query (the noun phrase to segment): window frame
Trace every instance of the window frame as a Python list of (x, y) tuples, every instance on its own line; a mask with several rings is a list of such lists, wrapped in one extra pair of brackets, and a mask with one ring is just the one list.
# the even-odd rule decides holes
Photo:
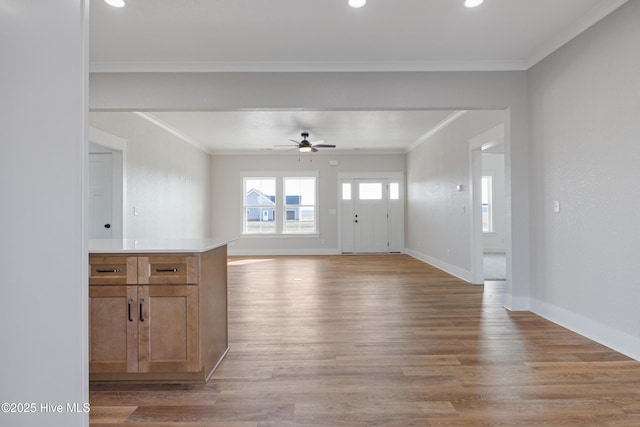
[[(307, 237), (318, 237), (320, 232), (319, 215), (319, 171), (245, 171), (241, 173), (242, 187), (242, 213), (241, 236), (252, 238), (267, 238), (280, 237), (284, 238)], [(274, 232), (262, 233), (256, 233), (248, 232), (247, 227), (246, 181), (252, 179), (275, 179), (276, 194), (275, 197), (275, 228)], [(286, 205), (285, 179), (314, 179), (314, 205), (303, 204), (298, 206), (313, 206), (314, 210), (313, 215), (314, 231), (309, 233), (305, 232), (291, 231), (287, 232), (285, 225), (287, 208), (291, 206)]]

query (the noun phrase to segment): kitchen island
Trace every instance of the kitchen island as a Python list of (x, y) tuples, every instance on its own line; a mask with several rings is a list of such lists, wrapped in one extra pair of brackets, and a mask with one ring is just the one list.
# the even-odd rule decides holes
[(211, 239), (172, 239), (168, 240), (89, 240), (89, 367), (90, 381), (181, 382), (207, 382), (228, 351), (227, 312), (227, 242)]

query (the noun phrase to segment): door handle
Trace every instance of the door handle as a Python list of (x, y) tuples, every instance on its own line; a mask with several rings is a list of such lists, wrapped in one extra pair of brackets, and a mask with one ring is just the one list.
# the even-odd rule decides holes
[(104, 228), (109, 229), (111, 228), (111, 224), (106, 224), (105, 223)]
[(142, 299), (140, 300), (139, 309), (139, 320), (142, 322), (144, 322), (143, 313), (143, 305), (144, 299)]

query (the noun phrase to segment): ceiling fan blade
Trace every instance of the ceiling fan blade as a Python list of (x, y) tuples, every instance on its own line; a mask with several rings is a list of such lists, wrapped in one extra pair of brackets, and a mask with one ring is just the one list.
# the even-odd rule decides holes
[(327, 144), (314, 144), (313, 147), (326, 148), (335, 148), (336, 146), (337, 145)]
[(298, 145), (300, 144), (300, 141), (295, 141), (297, 140), (290, 139), (290, 141)]
[(312, 153), (313, 152), (317, 152), (318, 151), (313, 145), (311, 148)]
[(275, 147), (296, 147), (300, 144), (297, 143), (295, 144), (277, 144), (273, 146)]

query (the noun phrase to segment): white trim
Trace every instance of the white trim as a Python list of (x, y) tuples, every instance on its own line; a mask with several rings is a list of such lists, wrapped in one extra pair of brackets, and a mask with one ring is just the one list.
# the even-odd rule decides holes
[(587, 317), (535, 298), (531, 298), (531, 311), (536, 314), (561, 326), (585, 337), (601, 344), (634, 359), (640, 361), (640, 338), (610, 327)]
[(409, 255), (432, 266), (471, 284), (471, 272), (447, 263), (438, 259), (429, 256), (414, 250), (410, 249), (405, 249), (404, 253)]
[(522, 71), (526, 70), (526, 60), (493, 60), (466, 61), (334, 61), (318, 62), (308, 61), (300, 62), (290, 61), (268, 62), (90, 62), (90, 72), (95, 73), (136, 72), (422, 72), (445, 71)]
[(525, 61), (525, 69), (529, 69), (586, 30), (618, 8), (629, 0), (601, 0), (586, 14), (577, 22), (573, 25), (567, 28), (558, 35), (549, 40), (540, 47), (531, 55)]
[(121, 138), (97, 128), (89, 126), (88, 133), (88, 141), (95, 143), (113, 150), (123, 151), (127, 151), (127, 140)]
[(461, 111), (456, 111), (447, 116), (447, 117), (433, 127), (427, 132), (419, 138), (412, 144), (408, 147), (406, 151), (407, 153), (411, 151), (445, 128), (459, 118), (465, 114), (468, 110), (459, 110)]
[(342, 179), (383, 179), (400, 180), (404, 183), (404, 172), (400, 171), (374, 172), (368, 172), (339, 172), (337, 176), (337, 180), (339, 181)]
[(515, 297), (510, 293), (505, 294), (505, 298), (503, 303), (503, 307), (510, 311), (530, 311), (530, 301), (528, 297)]
[(191, 145), (208, 154), (212, 154), (206, 145), (199, 142), (190, 137), (179, 130), (166, 123), (152, 114), (145, 112), (134, 112), (132, 113), (144, 119), (176, 137), (185, 142)]

